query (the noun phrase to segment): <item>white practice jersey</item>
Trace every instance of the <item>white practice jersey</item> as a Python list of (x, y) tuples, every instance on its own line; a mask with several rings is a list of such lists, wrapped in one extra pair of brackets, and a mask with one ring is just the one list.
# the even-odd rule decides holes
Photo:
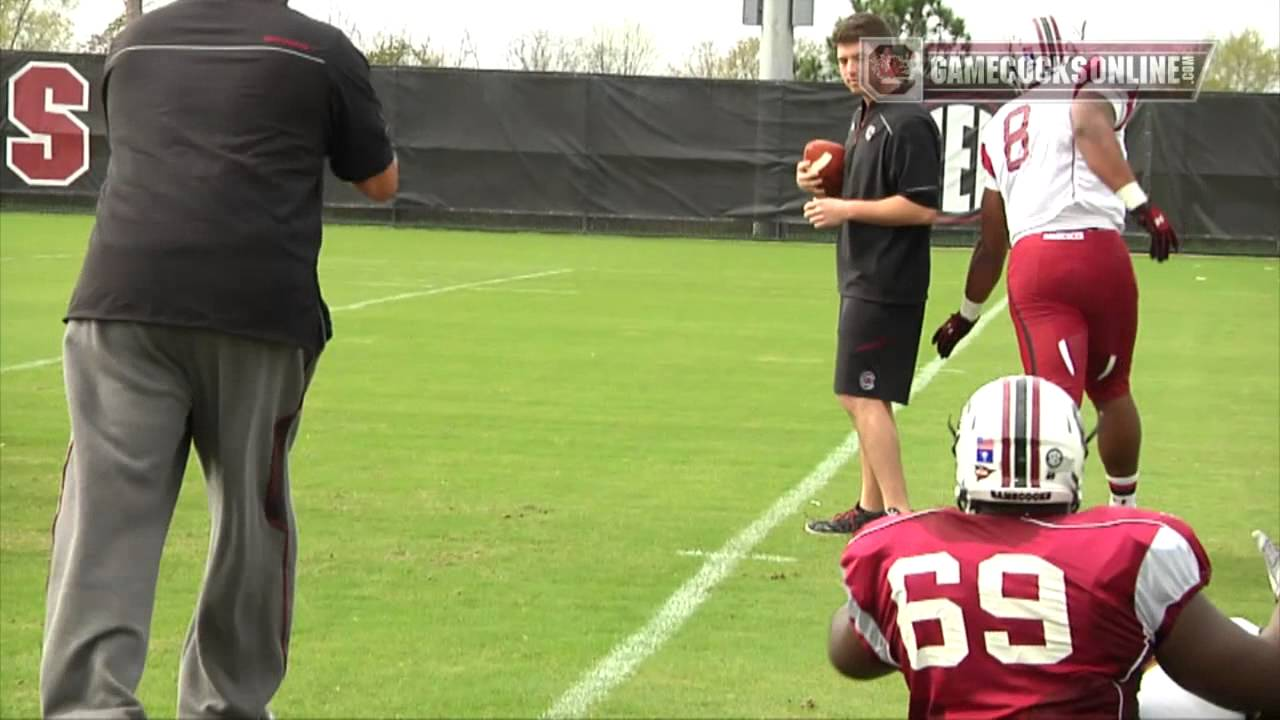
[[(1093, 228), (1123, 229), (1125, 213), (1123, 202), (1089, 168), (1074, 142), (1070, 102), (1037, 100), (1035, 89), (1002, 106), (986, 124), (981, 133), (980, 157), (986, 179), (985, 188), (999, 191), (1003, 199), (1011, 245), (1025, 235), (1041, 232)], [(1135, 93), (1107, 93), (1114, 110), (1116, 136), (1124, 153), (1124, 129), (1135, 108)]]

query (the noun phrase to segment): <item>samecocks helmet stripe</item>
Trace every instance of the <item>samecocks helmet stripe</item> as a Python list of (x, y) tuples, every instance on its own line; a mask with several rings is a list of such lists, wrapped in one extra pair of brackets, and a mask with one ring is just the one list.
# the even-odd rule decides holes
[(985, 385), (973, 394), (964, 408), (956, 439), (957, 499), (963, 509), (971, 510), (974, 502), (1032, 505), (1066, 505), (1074, 509), (1079, 503), (1086, 451), (1079, 411), (1066, 391), (1040, 377), (1021, 375), (1000, 378)]

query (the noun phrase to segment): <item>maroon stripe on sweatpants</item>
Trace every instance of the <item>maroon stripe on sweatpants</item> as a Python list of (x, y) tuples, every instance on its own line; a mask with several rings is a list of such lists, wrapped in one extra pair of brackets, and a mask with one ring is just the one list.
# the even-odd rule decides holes
[(61, 471), (59, 490), (58, 498), (51, 526), (51, 534), (56, 533), (56, 529), (62, 506), (65, 489), (66, 477), (69, 464), (74, 445), (74, 439), (68, 445)]
[[(58, 497), (50, 529), (51, 547), (56, 541), (56, 530), (62, 507), (66, 481), (67, 470), (69, 466), (70, 459), (74, 445), (74, 438), (68, 444), (61, 472)], [(53, 554), (51, 551), (49, 562), (49, 568), (46, 574), (46, 583), (45, 590), (47, 594), (52, 572)]]
[(268, 485), (264, 502), (264, 512), (269, 525), (283, 534), (284, 550), (282, 557), (282, 626), (280, 642), (286, 669), (288, 660), (288, 631), (291, 614), (289, 566), (290, 535), (283, 488), (283, 479), (286, 456), (286, 446), (289, 433), (298, 413), (279, 418), (275, 423), (273, 429), (273, 441)]

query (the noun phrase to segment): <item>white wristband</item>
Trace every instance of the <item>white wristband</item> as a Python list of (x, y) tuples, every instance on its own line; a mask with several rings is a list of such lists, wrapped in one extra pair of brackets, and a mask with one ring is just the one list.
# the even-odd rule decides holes
[(959, 311), (962, 317), (971, 322), (975, 321), (980, 315), (982, 308), (982, 304), (972, 302), (966, 297), (962, 297), (962, 302)]
[(1117, 196), (1121, 199), (1127, 210), (1132, 210), (1148, 201), (1147, 196), (1140, 186), (1137, 181), (1133, 181), (1116, 191)]

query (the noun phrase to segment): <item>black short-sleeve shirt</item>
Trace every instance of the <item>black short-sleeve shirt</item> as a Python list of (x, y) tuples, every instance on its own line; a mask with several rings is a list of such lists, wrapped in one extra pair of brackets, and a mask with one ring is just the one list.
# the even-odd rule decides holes
[(279, 0), (177, 0), (130, 23), (107, 54), (102, 90), (110, 147), (110, 159), (84, 264), (67, 312), (68, 319), (115, 319), (210, 329), (319, 350), (332, 335), (328, 311), (322, 299), (316, 270), (321, 240), (322, 193), (326, 162), (340, 180), (362, 181), (380, 173), (393, 161), (392, 143), (366, 60), (341, 31), (289, 9)]
[[(845, 148), (846, 156), (843, 196), (851, 199), (874, 200), (901, 195), (923, 206), (938, 208), (940, 199), (941, 137), (935, 122), (923, 106), (913, 102), (877, 102), (868, 107), (863, 103), (854, 114)], [(882, 226), (849, 221), (842, 226), (837, 246), (837, 270), (840, 295), (894, 304), (925, 303), (930, 279), (930, 226)]]

